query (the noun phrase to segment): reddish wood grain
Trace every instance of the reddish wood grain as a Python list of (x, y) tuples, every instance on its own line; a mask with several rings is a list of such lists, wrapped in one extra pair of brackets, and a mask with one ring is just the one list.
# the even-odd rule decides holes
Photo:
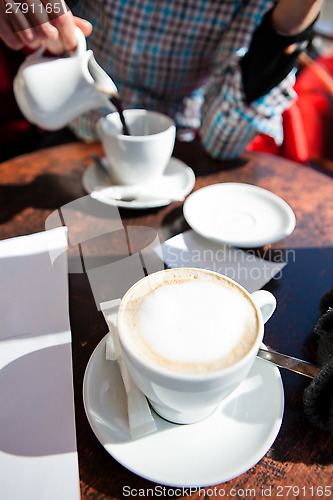
[[(174, 156), (188, 163), (197, 175), (195, 189), (217, 182), (245, 182), (269, 189), (287, 201), (296, 213), (297, 225), (293, 234), (270, 249), (292, 250), (281, 279), (271, 281), (267, 286), (277, 297), (279, 308), (266, 327), (266, 343), (277, 350), (312, 361), (315, 357), (316, 341), (312, 333), (314, 325), (319, 316), (319, 299), (332, 283), (333, 233), (332, 229), (333, 201), (333, 179), (328, 175), (276, 157), (257, 153), (245, 154), (235, 161), (220, 162), (209, 157), (198, 143), (176, 143)], [(96, 306), (87, 277), (79, 268), (81, 260), (77, 242), (85, 230), (89, 232), (93, 224), (104, 226), (118, 220), (110, 208), (101, 207), (98, 218), (78, 210), (74, 213), (70, 231), (70, 316), (73, 340), (75, 406), (82, 500), (106, 500), (124, 498), (123, 489), (125, 485), (147, 494), (154, 485), (130, 472), (115, 461), (98, 442), (90, 428), (84, 412), (82, 397), (82, 384), (85, 367), (94, 348), (108, 330)], [(222, 498), (233, 495), (237, 498), (253, 497), (288, 498), (300, 498), (309, 499), (322, 497), (320, 488), (332, 487), (333, 436), (312, 427), (305, 419), (302, 406), (302, 395), (308, 381), (298, 375), (282, 372), (285, 391), (285, 416), (280, 432), (273, 446), (259, 463), (241, 476), (217, 487), (220, 493), (211, 498)], [(100, 144), (87, 145), (76, 143), (34, 152), (0, 164), (0, 239), (45, 230), (45, 220), (52, 214), (56, 222), (59, 208), (66, 217), (65, 205), (86, 196), (81, 182), (82, 174), (91, 162), (90, 154), (102, 154)], [(141, 211), (120, 211), (121, 218), (131, 242), (133, 253), (145, 247), (157, 232), (161, 241), (187, 228), (182, 212), (182, 203), (173, 203), (166, 207)], [(84, 247), (87, 264), (97, 258), (106, 262), (126, 255), (127, 249), (123, 231), (93, 239)], [(186, 498), (203, 498), (203, 491), (177, 497)], [(287, 489), (290, 485), (300, 489), (297, 497)]]

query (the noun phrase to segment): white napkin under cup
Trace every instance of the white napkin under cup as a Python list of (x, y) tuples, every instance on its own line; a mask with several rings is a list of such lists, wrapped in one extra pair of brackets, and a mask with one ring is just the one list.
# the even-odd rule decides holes
[(128, 420), (131, 437), (135, 439), (151, 433), (157, 430), (156, 424), (152, 416), (150, 408), (147, 399), (134, 382), (128, 371), (121, 354), (121, 349), (118, 336), (117, 318), (120, 302), (120, 299), (104, 302), (99, 304), (106, 322), (110, 330), (106, 343), (106, 359), (111, 360), (117, 360), (123, 381), (127, 396), (128, 410)]

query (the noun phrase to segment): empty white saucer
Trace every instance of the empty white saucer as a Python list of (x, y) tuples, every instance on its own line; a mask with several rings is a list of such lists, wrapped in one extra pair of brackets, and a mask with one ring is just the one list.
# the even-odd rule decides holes
[(208, 186), (196, 191), (188, 197), (183, 208), (184, 216), (189, 225), (200, 235), (209, 239), (235, 246), (246, 248), (260, 247), (278, 241), (291, 234), (294, 229), (296, 222), (295, 214), (289, 205), (277, 195), (265, 189), (253, 185), (238, 183), (223, 183)]
[(117, 361), (106, 361), (106, 337), (104, 337), (91, 356), (85, 372), (83, 387), (84, 405), (88, 420), (97, 438), (109, 454), (127, 469), (151, 481), (165, 485), (181, 487), (194, 487), (215, 485), (230, 480), (251, 468), (263, 457), (272, 445), (280, 429), (284, 408), (284, 394), (280, 373), (277, 367), (266, 361), (257, 358), (248, 376), (234, 392), (206, 420), (190, 425), (178, 425), (165, 421), (153, 412), (158, 431), (138, 439), (131, 439), (128, 423), (126, 394)]
[[(98, 200), (103, 203), (123, 208), (136, 209), (144, 209), (165, 206), (171, 203), (171, 199), (152, 196), (147, 196), (138, 194), (134, 199), (128, 200), (119, 200), (111, 197), (107, 190), (103, 194), (103, 189), (113, 185), (111, 179), (105, 170), (100, 166), (94, 163), (85, 171), (82, 178), (82, 182), (85, 189), (89, 194), (93, 192), (98, 192)], [(184, 198), (192, 191), (195, 183), (195, 176), (193, 171), (188, 165), (172, 156), (164, 174), (158, 182), (162, 187), (165, 186), (176, 191), (183, 194)], [(106, 162), (106, 158), (102, 158), (102, 163)], [(155, 192), (152, 188), (152, 194)], [(157, 185), (155, 180), (154, 185)]]

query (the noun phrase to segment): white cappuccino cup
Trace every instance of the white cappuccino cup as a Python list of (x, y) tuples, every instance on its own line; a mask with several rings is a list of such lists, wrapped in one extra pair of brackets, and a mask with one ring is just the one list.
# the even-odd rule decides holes
[(180, 268), (164, 270), (148, 276), (133, 285), (123, 298), (118, 313), (118, 329), (123, 358), (130, 374), (141, 391), (145, 394), (153, 408), (161, 417), (176, 423), (186, 424), (199, 421), (210, 415), (214, 410), (246, 377), (255, 359), (264, 335), (264, 324), (275, 310), (276, 300), (270, 292), (261, 291), (250, 294), (233, 280), (214, 272), (201, 269)]
[(139, 184), (154, 181), (163, 175), (170, 160), (173, 151), (175, 140), (175, 125), (173, 120), (169, 117), (160, 113), (146, 110), (129, 109), (123, 111), (124, 119), (131, 135), (124, 135), (121, 120), (118, 112), (111, 113), (99, 120), (97, 124), (97, 130), (102, 142), (107, 161), (106, 167), (113, 181), (119, 184), (130, 185)]

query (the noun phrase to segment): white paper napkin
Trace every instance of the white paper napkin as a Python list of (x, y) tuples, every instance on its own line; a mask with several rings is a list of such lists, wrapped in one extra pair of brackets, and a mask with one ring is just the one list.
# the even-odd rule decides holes
[(67, 238), (67, 228), (62, 227), (48, 231), (0, 241), (0, 494), (1, 500), (23, 499), (28, 500), (74, 500), (80, 498), (75, 426), (72, 369), (71, 338), (68, 311)]
[(188, 267), (201, 268), (218, 272), (229, 277), (240, 284), (250, 292), (260, 289), (274, 277), (278, 278), (287, 262), (271, 262), (257, 257), (251, 253), (223, 244), (214, 242), (202, 237), (192, 230), (188, 230), (169, 239), (156, 249), (156, 252), (166, 265), (171, 268), (182, 267)]
[(128, 420), (130, 432), (133, 439), (138, 438), (156, 431), (157, 427), (151, 413), (147, 399), (134, 382), (128, 371), (122, 356), (118, 335), (118, 327), (117, 316), (120, 303), (120, 299), (116, 299), (111, 301), (105, 302), (100, 304), (102, 312), (110, 330), (106, 343), (106, 359), (113, 360), (118, 362), (127, 396), (128, 410)]

